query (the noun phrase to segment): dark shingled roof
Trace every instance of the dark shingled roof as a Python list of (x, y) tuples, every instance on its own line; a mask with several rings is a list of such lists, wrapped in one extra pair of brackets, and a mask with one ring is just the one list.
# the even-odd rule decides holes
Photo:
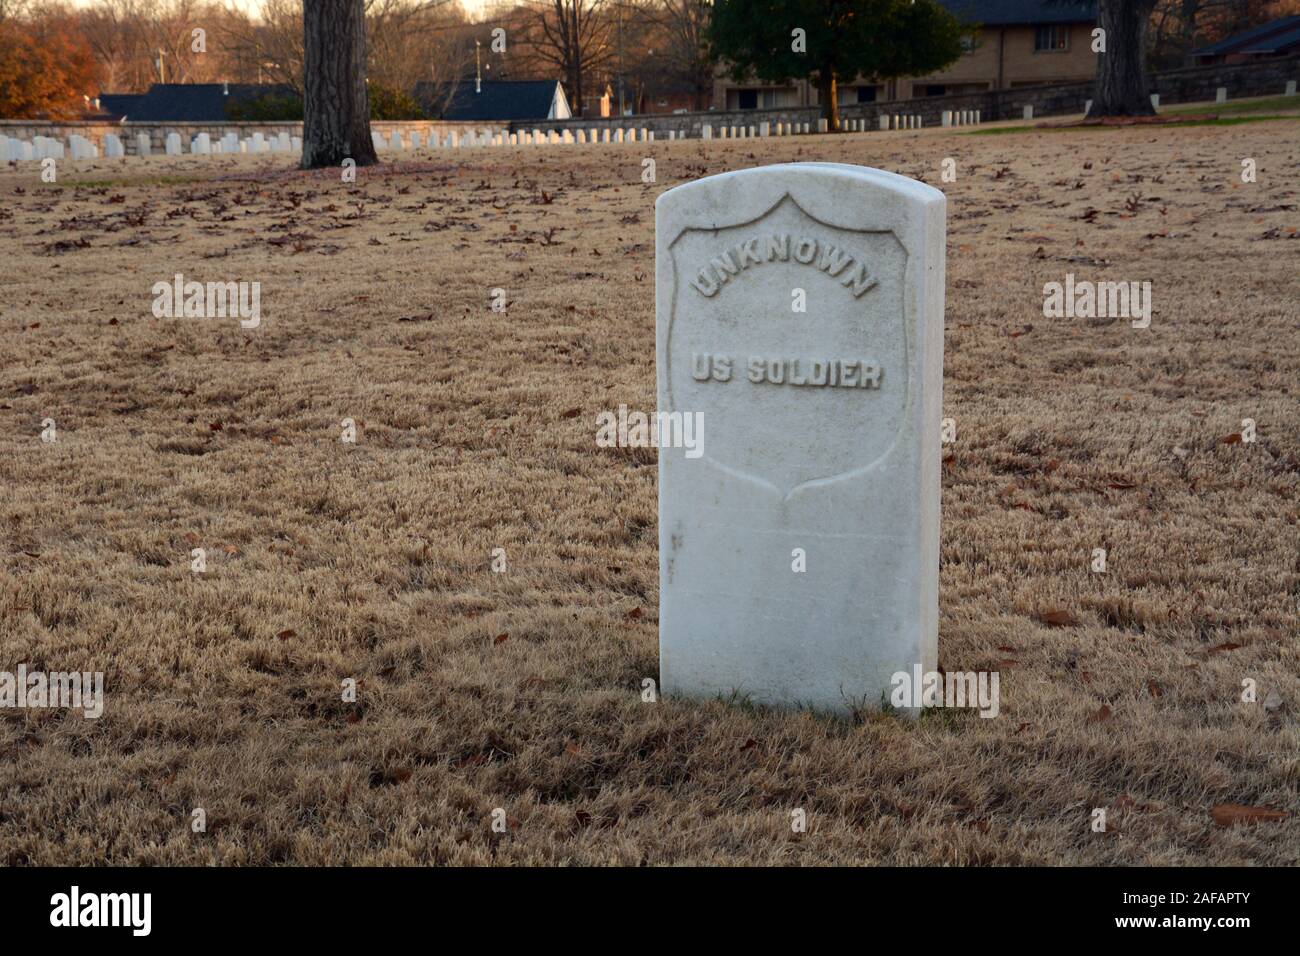
[(144, 99), (146, 94), (100, 94), (99, 99), (101, 112), (119, 118), (124, 117), (134, 112), (138, 103)]
[(101, 108), (117, 115), (123, 115), (131, 121), (166, 122), (222, 122), (227, 120), (226, 104), (233, 100), (248, 101), (269, 95), (279, 97), (295, 95), (289, 87), (279, 85), (237, 84), (219, 84), (153, 84), (147, 94), (100, 94)]
[(1097, 0), (939, 0), (940, 4), (965, 24), (977, 24), (993, 26), (1095, 22), (1097, 18)]
[(444, 101), (446, 89), (425, 81), (417, 85), (415, 97), (427, 109), (438, 112), (436, 118), (455, 121), (478, 121), (543, 120), (548, 117), (557, 85), (555, 80), (525, 81), (483, 80), (480, 92), (476, 92), (474, 79), (465, 79), (458, 83), (448, 105), (439, 110), (439, 104)]
[(1300, 49), (1300, 15), (1280, 18), (1193, 51), (1192, 56), (1212, 56), (1236, 53), (1270, 53), (1283, 54)]

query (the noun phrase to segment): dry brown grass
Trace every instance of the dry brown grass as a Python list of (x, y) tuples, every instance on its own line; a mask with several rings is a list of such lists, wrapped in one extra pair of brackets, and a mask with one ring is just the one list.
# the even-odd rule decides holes
[[(1300, 488), (1300, 249), (1294, 120), (1231, 127), (969, 136), (930, 132), (581, 149), (484, 150), (362, 173), (355, 187), (255, 157), (64, 163), (59, 186), (41, 185), (32, 166), (1, 171), (0, 467), (4, 490), (0, 549), (0, 667), (105, 670), (107, 711), (98, 722), (60, 712), (0, 711), (0, 863), (492, 863), (1295, 864), (1300, 855), (1297, 493)], [(621, 403), (653, 409), (653, 200), (659, 190), (702, 174), (785, 160), (834, 160), (880, 166), (934, 182), (946, 155), (960, 166), (950, 194), (945, 404), (959, 431), (944, 469), (940, 661), (947, 670), (1001, 670), (1002, 716), (937, 711), (914, 722), (871, 712), (852, 722), (717, 703), (641, 702), (641, 679), (657, 675), (656, 475), (652, 456), (596, 448), (594, 415)], [(1042, 284), (1076, 277), (1153, 281), (1153, 328), (1042, 318)], [(150, 286), (179, 272), (198, 280), (260, 280), (264, 324), (152, 318)], [(1287, 809), (1284, 821), (1220, 829), (1210, 815), (1220, 802)], [(1246, 676), (1285, 701), (1272, 711), (1238, 699)], [(1259, 423), (1257, 444), (1224, 443), (1246, 417)], [(642, 155), (658, 157), (658, 185), (640, 183)], [(1091, 808), (1109, 807), (1110, 833), (1090, 832)], [(360, 704), (341, 703), (340, 680), (360, 679)], [(208, 549), (208, 573), (189, 573), (190, 548)], [(1109, 548), (1109, 573), (1088, 572), (1094, 547)], [(1258, 159), (1259, 183), (1238, 182), (1245, 156)], [(339, 442), (341, 418), (359, 422), (356, 446)], [(488, 309), (490, 288), (507, 290), (508, 314)], [(492, 808), (508, 811), (509, 834), (490, 832)], [(207, 809), (208, 833), (189, 831), (193, 807)], [(1048, 610), (1068, 611), (1077, 626), (1040, 623)], [(57, 420), (57, 444), (38, 440), (44, 417)], [(808, 833), (791, 833), (793, 808), (808, 811)], [(496, 547), (508, 552), (508, 573), (489, 571)]]

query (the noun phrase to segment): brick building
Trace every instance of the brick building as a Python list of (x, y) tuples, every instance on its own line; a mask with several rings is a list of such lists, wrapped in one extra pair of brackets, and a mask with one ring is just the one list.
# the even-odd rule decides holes
[[(947, 69), (930, 75), (874, 82), (869, 78), (839, 79), (838, 100), (842, 106), (857, 103), (974, 92), (1089, 80), (1096, 74), (1096, 56), (1091, 49), (1091, 34), (1097, 20), (1095, 0), (938, 0), (963, 23), (978, 27), (961, 58)], [(760, 109), (818, 105), (817, 88), (805, 79), (782, 85), (735, 81), (721, 75), (715, 79), (713, 103), (715, 110)]]

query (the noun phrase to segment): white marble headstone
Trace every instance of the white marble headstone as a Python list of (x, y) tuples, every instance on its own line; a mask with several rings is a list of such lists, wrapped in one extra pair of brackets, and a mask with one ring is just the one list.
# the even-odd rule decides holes
[[(769, 166), (712, 176), (664, 192), (656, 204), (657, 377), (660, 420), (659, 483), (661, 685), (665, 694), (702, 698), (737, 695), (757, 703), (838, 711), (879, 704), (895, 672), (936, 667), (945, 224), (945, 196), (928, 185), (877, 169), (826, 163)], [(674, 413), (701, 414), (695, 447), (668, 447)]]

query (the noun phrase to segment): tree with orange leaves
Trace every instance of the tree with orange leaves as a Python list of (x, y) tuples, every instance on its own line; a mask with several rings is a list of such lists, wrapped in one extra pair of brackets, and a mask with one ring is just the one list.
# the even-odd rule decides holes
[(73, 17), (62, 12), (31, 19), (0, 18), (0, 118), (24, 119), (37, 118), (66, 118), (79, 115), (84, 109), (86, 97), (97, 93), (97, 66), (90, 46)]

